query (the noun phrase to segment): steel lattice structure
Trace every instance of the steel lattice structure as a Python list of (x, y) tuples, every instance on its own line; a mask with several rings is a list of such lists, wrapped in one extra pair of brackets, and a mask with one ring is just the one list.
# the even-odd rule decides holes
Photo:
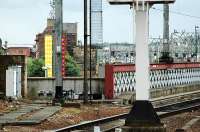
[(51, 9), (49, 15), (50, 19), (55, 19), (55, 0), (50, 0), (50, 5)]

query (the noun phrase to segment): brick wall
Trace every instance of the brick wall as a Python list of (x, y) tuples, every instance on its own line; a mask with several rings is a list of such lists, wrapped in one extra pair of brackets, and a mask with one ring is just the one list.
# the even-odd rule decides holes
[(8, 53), (8, 55), (21, 55), (30, 56), (31, 50), (30, 48), (26, 47), (9, 47), (7, 51)]

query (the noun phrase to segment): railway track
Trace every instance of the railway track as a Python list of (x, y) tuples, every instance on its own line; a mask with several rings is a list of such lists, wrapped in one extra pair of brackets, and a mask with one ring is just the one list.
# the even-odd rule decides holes
[[(102, 129), (100, 130), (104, 132), (115, 130), (114, 129), (124, 125), (126, 116), (128, 115), (128, 113), (124, 113), (124, 114), (117, 115), (100, 119), (91, 121), (84, 122), (79, 124), (66, 127), (59, 129), (53, 131), (58, 132), (68, 132), (80, 130), (84, 131), (84, 130), (88, 132), (89, 131), (93, 131), (94, 126), (98, 126)], [(200, 98), (198, 98), (188, 101), (181, 102), (174, 104), (165, 105), (160, 107), (155, 108), (159, 117), (161, 118), (165, 118), (171, 116), (185, 112), (199, 109), (200, 107)]]

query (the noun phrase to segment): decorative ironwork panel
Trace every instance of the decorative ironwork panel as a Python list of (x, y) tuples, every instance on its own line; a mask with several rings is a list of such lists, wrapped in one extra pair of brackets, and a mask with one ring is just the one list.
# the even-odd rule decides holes
[[(173, 64), (151, 64), (150, 67), (150, 74), (149, 78), (150, 82), (150, 89), (167, 88), (187, 85), (194, 84), (200, 84), (200, 63), (175, 63)], [(131, 64), (125, 64), (117, 65), (107, 64), (105, 68), (105, 84), (104, 93), (107, 99), (111, 99), (125, 92), (131, 92), (135, 90), (135, 83), (136, 85), (135, 76), (135, 65)]]
[(135, 87), (135, 72), (117, 72), (115, 73), (114, 74), (114, 95), (117, 96), (124, 92), (130, 92), (134, 91)]
[[(150, 73), (150, 87), (151, 89), (162, 88), (175, 87), (183, 85), (193, 84), (200, 83), (200, 68), (186, 68), (182, 69), (167, 69), (151, 70)], [(133, 72), (115, 72), (113, 78), (114, 76), (114, 97), (118, 96), (123, 93), (126, 92), (133, 92), (135, 89), (135, 83), (136, 85), (135, 76), (135, 71), (131, 71)]]

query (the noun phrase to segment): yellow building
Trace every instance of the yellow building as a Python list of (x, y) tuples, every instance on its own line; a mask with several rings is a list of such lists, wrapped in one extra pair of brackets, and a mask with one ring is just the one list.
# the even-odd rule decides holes
[(53, 76), (52, 71), (52, 58), (53, 60), (52, 55), (52, 51), (53, 53), (52, 49), (53, 43), (53, 39), (52, 35), (45, 35), (45, 66), (47, 70), (47, 75), (45, 76), (50, 77), (52, 77)]

